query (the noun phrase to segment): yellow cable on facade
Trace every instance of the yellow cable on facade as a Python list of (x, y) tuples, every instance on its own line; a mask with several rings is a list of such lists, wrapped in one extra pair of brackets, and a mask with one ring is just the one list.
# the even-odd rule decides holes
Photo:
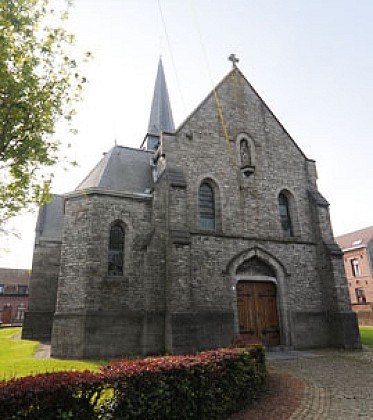
[(233, 155), (231, 146), (227, 129), (225, 123), (224, 118), (220, 104), (217, 92), (215, 88), (216, 87), (213, 87), (213, 91), (215, 100), (217, 106), (219, 117), (224, 133), (227, 145), (229, 156), (231, 163), (235, 163), (234, 155)]
[(207, 56), (207, 53), (204, 45), (197, 14), (194, 4), (193, 0), (190, 0), (191, 7), (193, 12), (194, 19), (198, 35), (206, 66), (209, 78), (213, 87), (213, 91), (214, 97), (218, 111), (219, 118), (222, 126), (227, 146), (229, 157), (232, 164), (235, 164), (235, 159), (231, 146), (229, 137), (224, 118), (222, 110), (214, 82), (212, 78)]

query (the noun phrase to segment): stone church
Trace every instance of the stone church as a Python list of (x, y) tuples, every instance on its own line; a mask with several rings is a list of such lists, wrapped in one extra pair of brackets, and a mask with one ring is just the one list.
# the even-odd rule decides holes
[(40, 209), (37, 223), (29, 306), (24, 323), (23, 338), (51, 340), (52, 356), (63, 358), (108, 358), (128, 354), (188, 353), (229, 345), (236, 336), (258, 337), (265, 345), (299, 349), (330, 346), (345, 348), (360, 348), (356, 317), (352, 311), (340, 247), (335, 243), (329, 217), (329, 204), (317, 189), (316, 163), (305, 155), (232, 60), (234, 67), (177, 129), (174, 125), (162, 62), (159, 62), (147, 135), (140, 148), (114, 146), (73, 192), (54, 196), (54, 200)]

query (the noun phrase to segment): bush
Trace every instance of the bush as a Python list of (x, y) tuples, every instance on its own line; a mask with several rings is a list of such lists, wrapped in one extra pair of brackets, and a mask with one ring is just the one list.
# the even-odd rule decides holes
[(169, 356), (130, 360), (124, 360), (102, 367), (100, 373), (84, 372), (61, 372), (36, 375), (0, 383), (0, 416), (1, 420), (20, 419), (77, 419), (81, 420), (90, 419), (170, 419), (222, 419), (246, 407), (263, 387), (266, 377), (264, 352), (261, 346), (242, 349), (233, 348), (204, 352), (191, 356)]
[(114, 389), (114, 395), (112, 409), (112, 414), (115, 419), (222, 419), (248, 405), (262, 388), (265, 382), (266, 373), (263, 347), (257, 347), (252, 349), (224, 349), (200, 353), (195, 356), (169, 356), (143, 359), (130, 362), (119, 362), (102, 368), (103, 373), (107, 374)]
[(103, 376), (89, 371), (81, 372), (70, 371), (72, 372), (64, 372), (48, 373), (16, 379), (6, 382), (0, 383), (0, 417), (2, 420), (13, 419), (41, 419), (45, 420), (60, 419), (90, 419), (94, 418), (94, 406), (104, 386)]

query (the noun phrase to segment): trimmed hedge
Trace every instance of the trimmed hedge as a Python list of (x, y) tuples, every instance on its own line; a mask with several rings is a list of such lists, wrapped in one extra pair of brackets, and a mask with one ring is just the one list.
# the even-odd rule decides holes
[(131, 361), (125, 360), (102, 367), (100, 373), (84, 372), (61, 372), (38, 375), (0, 383), (0, 416), (1, 420), (16, 419), (151, 419), (223, 419), (249, 405), (263, 387), (266, 379), (265, 354), (261, 345), (247, 349), (239, 349), (235, 348), (204, 352), (191, 356), (175, 356), (153, 357)]
[(0, 383), (0, 419), (36, 419), (40, 420), (63, 419), (91, 419), (95, 418), (95, 414), (94, 409), (96, 402), (105, 386), (105, 376), (88, 371), (81, 372), (73, 371), (68, 372), (60, 372), (40, 374), (11, 380), (7, 382)]

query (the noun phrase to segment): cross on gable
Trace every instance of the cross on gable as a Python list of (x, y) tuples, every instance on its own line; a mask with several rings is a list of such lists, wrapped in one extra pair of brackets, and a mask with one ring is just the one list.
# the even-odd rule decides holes
[(238, 64), (239, 60), (233, 52), (228, 58), (228, 60), (232, 62), (234, 68), (238, 67), (237, 66), (237, 62)]

